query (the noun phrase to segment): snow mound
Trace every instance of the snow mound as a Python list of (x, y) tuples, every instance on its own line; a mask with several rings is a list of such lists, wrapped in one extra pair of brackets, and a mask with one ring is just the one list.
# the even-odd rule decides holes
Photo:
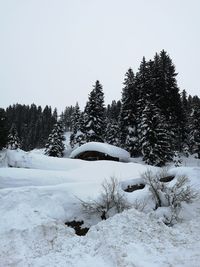
[(86, 151), (97, 151), (106, 154), (110, 156), (119, 158), (122, 161), (128, 161), (130, 157), (130, 155), (127, 151), (123, 149), (106, 143), (94, 142), (89, 142), (79, 147), (72, 152), (70, 156), (72, 158), (76, 157), (77, 155)]
[(33, 266), (37, 267), (48, 266), (59, 267), (63, 266), (76, 267), (90, 267), (94, 266), (101, 267), (103, 266), (108, 267), (142, 267), (158, 267), (162, 266), (165, 267), (174, 266), (195, 267), (199, 266), (199, 248), (200, 244), (199, 231), (199, 225), (197, 221), (190, 221), (173, 228), (167, 227), (163, 223), (158, 221), (152, 214), (147, 215), (132, 209), (115, 216), (92, 227), (85, 237), (79, 237), (74, 234), (73, 230), (55, 222), (47, 222), (22, 231), (15, 229), (8, 233), (10, 239), (3, 235), (1, 241), (2, 243), (1, 266), (16, 266), (20, 267), (27, 266)]
[[(200, 230), (199, 226), (200, 216), (200, 198), (191, 204), (184, 204), (180, 215), (182, 221), (172, 227), (164, 225), (158, 213), (152, 212), (154, 205), (147, 185), (143, 190), (137, 190), (132, 193), (123, 192), (129, 203), (134, 204), (136, 200), (147, 203), (147, 214), (131, 209), (99, 223), (100, 219), (99, 215), (93, 217), (84, 212), (79, 199), (86, 200), (95, 199), (99, 196), (102, 182), (112, 176), (117, 178), (122, 190), (128, 185), (134, 185), (142, 182), (141, 174), (150, 168), (153, 172), (159, 169), (154, 167), (131, 162), (126, 163), (111, 161), (97, 161), (93, 162), (87, 161), (49, 157), (33, 152), (25, 152), (21, 150), (13, 151), (8, 150), (1, 155), (2, 163), (0, 170), (0, 267), (14, 266), (19, 267), (29, 266), (38, 267), (50, 266), (59, 267), (65, 266), (70, 267), (161, 267), (198, 267), (200, 260)], [(187, 175), (190, 183), (196, 190), (200, 191), (200, 167), (187, 167), (171, 168), (169, 173), (176, 176)], [(84, 225), (91, 228), (85, 237), (78, 237), (73, 230), (63, 224), (70, 220), (84, 220)], [(11, 169), (5, 166), (12, 166)]]

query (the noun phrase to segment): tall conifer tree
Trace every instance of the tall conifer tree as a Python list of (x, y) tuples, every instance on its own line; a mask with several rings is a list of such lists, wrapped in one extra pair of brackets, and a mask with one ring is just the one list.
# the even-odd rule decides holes
[(7, 148), (13, 150), (17, 150), (15, 149), (21, 148), (21, 142), (18, 136), (17, 129), (16, 130), (16, 126), (13, 122), (13, 124), (9, 132), (8, 139)]
[(59, 122), (55, 124), (53, 129), (50, 135), (49, 136), (47, 143), (45, 147), (46, 147), (45, 152), (46, 155), (56, 157), (63, 157), (64, 150), (64, 146), (63, 141), (65, 140), (64, 135), (63, 127), (61, 123)]
[(99, 82), (98, 80), (97, 80), (92, 91), (90, 92), (88, 101), (85, 108), (84, 116), (84, 120), (85, 124), (84, 131), (86, 138), (86, 142), (95, 141), (103, 142), (104, 140), (104, 133), (105, 127), (104, 129), (105, 121), (105, 116), (104, 99), (104, 95), (102, 86)]
[(140, 143), (141, 148), (144, 161), (148, 164), (158, 166), (164, 166), (167, 160), (171, 159), (172, 154), (169, 140), (170, 138), (169, 133), (167, 129), (167, 125), (165, 122), (165, 118), (161, 114), (160, 110), (153, 104), (149, 101), (147, 101), (144, 109), (142, 113), (141, 121), (139, 129)]
[(125, 78), (124, 83), (125, 87), (123, 88), (122, 97), (122, 101), (120, 116), (120, 122), (119, 120), (120, 126), (121, 135), (120, 140), (121, 146), (128, 150), (131, 154), (132, 156), (136, 156), (138, 153), (138, 146), (137, 125), (137, 107), (138, 95), (138, 91), (135, 85), (135, 77), (133, 72), (131, 68), (130, 68), (125, 75)]

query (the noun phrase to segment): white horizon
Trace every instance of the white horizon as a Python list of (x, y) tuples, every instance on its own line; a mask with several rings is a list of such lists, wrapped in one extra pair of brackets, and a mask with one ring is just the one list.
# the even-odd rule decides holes
[(190, 95), (198, 95), (198, 71), (200, 67), (200, 56), (199, 47), (200, 43), (199, 32), (200, 19), (199, 14), (200, 4), (198, 0), (186, 1), (188, 0), (162, 1), (156, 0), (148, 1), (144, 0), (140, 1), (133, 0), (119, 1), (77, 0), (73, 1), (59, 0), (29, 1), (21, 0), (17, 1), (13, 0), (7, 1), (1, 0), (0, 5), (0, 89), (1, 93), (0, 106), (4, 108), (16, 103), (24, 104), (49, 105), (53, 108), (57, 107), (60, 113), (66, 106), (75, 105), (77, 100), (82, 110), (97, 78), (103, 86), (106, 104), (121, 98), (124, 76), (130, 66), (136, 73), (143, 56), (148, 60), (163, 49), (167, 51), (172, 59), (178, 73), (177, 79), (180, 90), (185, 89)]

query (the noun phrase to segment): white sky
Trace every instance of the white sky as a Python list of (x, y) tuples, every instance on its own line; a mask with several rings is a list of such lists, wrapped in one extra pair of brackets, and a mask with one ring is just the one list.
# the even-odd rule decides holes
[(61, 111), (65, 106), (74, 105), (77, 100), (82, 108), (83, 108), (94, 83), (98, 78), (104, 87), (106, 105), (114, 99), (120, 100), (125, 71), (131, 66), (136, 73), (143, 56), (148, 59), (153, 58), (155, 52), (165, 49), (170, 55), (175, 64), (178, 74), (178, 84), (181, 90), (185, 89), (191, 95), (199, 94), (200, 48), (200, 0), (194, 0), (55, 0), (0, 0), (0, 107), (5, 107), (16, 102), (24, 104), (51, 105)]

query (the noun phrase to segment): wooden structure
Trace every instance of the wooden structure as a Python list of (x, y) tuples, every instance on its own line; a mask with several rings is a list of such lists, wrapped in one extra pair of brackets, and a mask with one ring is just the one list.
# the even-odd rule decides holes
[(77, 159), (87, 160), (90, 161), (102, 160), (106, 160), (119, 161), (119, 158), (117, 157), (113, 157), (107, 154), (97, 151), (85, 151), (81, 153), (76, 155), (74, 158)]

